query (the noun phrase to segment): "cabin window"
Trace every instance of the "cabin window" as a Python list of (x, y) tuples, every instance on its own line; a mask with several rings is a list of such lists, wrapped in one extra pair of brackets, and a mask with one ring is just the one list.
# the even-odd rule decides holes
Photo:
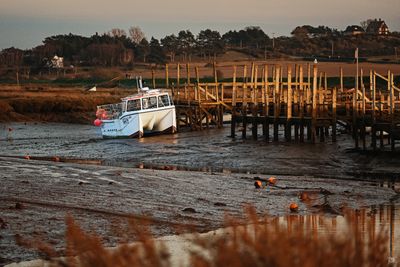
[(168, 95), (162, 95), (158, 97), (158, 106), (161, 107), (168, 106), (170, 105), (169, 100), (169, 99)]
[(142, 100), (143, 104), (143, 109), (148, 109), (157, 108), (157, 97), (151, 97), (147, 98), (143, 98)]
[(140, 99), (136, 99), (134, 100), (129, 100), (127, 103), (127, 112), (139, 110), (141, 110)]

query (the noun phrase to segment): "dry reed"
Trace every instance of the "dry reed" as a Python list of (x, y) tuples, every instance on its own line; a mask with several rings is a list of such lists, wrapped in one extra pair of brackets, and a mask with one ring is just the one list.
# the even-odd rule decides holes
[[(241, 220), (229, 217), (226, 218), (226, 228), (224, 234), (208, 235), (195, 235), (189, 241), (198, 248), (189, 252), (190, 260), (190, 266), (201, 267), (228, 266), (232, 267), (249, 266), (272, 266), (276, 267), (297, 266), (309, 267), (324, 266), (350, 266), (354, 267), (363, 266), (388, 266), (387, 232), (381, 230), (377, 232), (374, 223), (374, 215), (369, 215), (364, 211), (346, 211), (344, 216), (345, 221), (343, 229), (331, 229), (337, 227), (335, 217), (328, 218), (331, 223), (325, 223), (324, 219), (316, 215), (289, 215), (283, 218), (269, 217), (260, 218), (253, 207), (248, 207), (246, 211), (247, 217)], [(68, 257), (52, 261), (53, 266), (142, 266), (146, 267), (161, 266), (171, 266), (170, 257), (166, 247), (153, 239), (149, 231), (149, 221), (129, 221), (130, 234), (134, 235), (141, 245), (133, 245), (125, 244), (112, 249), (106, 249), (98, 236), (83, 231), (69, 216), (66, 221), (67, 226), (66, 237), (66, 253)], [(41, 242), (37, 243), (18, 240), (20, 244), (30, 247), (34, 247), (45, 254), (50, 258), (57, 256), (56, 252), (50, 247)]]

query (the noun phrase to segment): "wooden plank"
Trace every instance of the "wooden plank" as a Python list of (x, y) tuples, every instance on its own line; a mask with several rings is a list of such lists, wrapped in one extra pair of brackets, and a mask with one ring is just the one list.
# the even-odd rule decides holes
[(378, 77), (386, 81), (390, 80), (389, 79), (385, 77), (374, 71), (374, 74)]

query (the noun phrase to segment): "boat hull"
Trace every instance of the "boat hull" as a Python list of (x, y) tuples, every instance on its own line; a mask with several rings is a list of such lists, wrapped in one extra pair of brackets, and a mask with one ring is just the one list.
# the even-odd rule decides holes
[(123, 138), (125, 137), (140, 138), (147, 135), (162, 133), (176, 133), (176, 114), (174, 105), (168, 107), (155, 109), (144, 110), (136, 112), (127, 112), (125, 113), (117, 119), (111, 120), (102, 120), (101, 130), (103, 138)]

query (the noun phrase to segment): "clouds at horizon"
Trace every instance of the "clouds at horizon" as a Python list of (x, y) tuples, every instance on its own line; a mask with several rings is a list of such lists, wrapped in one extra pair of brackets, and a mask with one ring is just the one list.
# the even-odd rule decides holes
[(392, 31), (400, 31), (400, 17), (397, 12), (400, 8), (400, 0), (355, 0), (351, 1), (345, 0), (330, 1), (312, 0), (295, 1), (291, 0), (212, 0), (192, 1), (175, 0), (163, 1), (149, 0), (145, 1), (119, 0), (109, 1), (101, 0), (71, 1), (27, 0), (18, 0), (11, 2), (0, 0), (0, 32), (2, 36), (0, 40), (0, 48), (12, 46), (27, 48), (40, 44), (44, 37), (56, 34), (74, 33), (84, 35), (90, 35), (96, 32), (101, 33), (115, 27), (127, 29), (130, 25), (139, 25), (145, 32), (148, 37), (154, 36), (159, 38), (183, 29), (188, 29), (195, 33), (202, 29), (210, 28), (224, 32), (228, 30), (240, 29), (252, 25), (260, 26), (267, 34), (288, 35), (295, 26), (308, 24), (316, 26), (321, 25), (342, 30), (348, 25), (358, 24), (362, 21), (371, 18), (380, 18), (384, 19)]

